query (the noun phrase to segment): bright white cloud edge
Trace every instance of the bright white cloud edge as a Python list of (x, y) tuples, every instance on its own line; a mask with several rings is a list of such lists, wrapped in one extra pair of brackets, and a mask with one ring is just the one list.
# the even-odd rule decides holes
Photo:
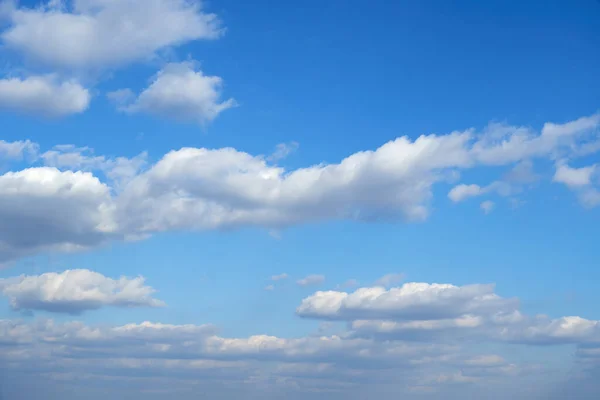
[(108, 306), (128, 308), (139, 307), (163, 307), (165, 303), (152, 297), (156, 290), (146, 285), (143, 277), (130, 278), (124, 277), (113, 279), (96, 272), (84, 269), (67, 270), (60, 273), (50, 272), (39, 275), (29, 276), (22, 275), (17, 277), (0, 279), (0, 293), (9, 299), (10, 305), (14, 310), (35, 311), (45, 311), (57, 313), (76, 314)]

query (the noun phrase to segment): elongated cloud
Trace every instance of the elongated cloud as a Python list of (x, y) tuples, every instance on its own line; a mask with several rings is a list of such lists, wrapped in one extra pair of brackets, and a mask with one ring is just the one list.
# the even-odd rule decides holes
[(112, 279), (90, 270), (68, 270), (61, 273), (47, 273), (36, 276), (22, 276), (14, 278), (0, 279), (0, 292), (8, 298), (13, 309), (18, 310), (40, 310), (59, 313), (78, 314), (85, 311), (97, 309), (105, 306), (124, 307), (155, 307), (164, 306), (163, 302), (152, 298), (155, 289), (144, 285), (144, 278), (140, 277), (131, 279), (124, 277), (117, 279)]
[[(550, 158), (562, 153), (575, 157), (579, 149), (597, 140), (599, 117), (594, 114), (562, 125), (548, 124), (537, 134), (529, 128), (492, 125), (480, 133), (470, 130), (442, 135), (424, 135), (413, 140), (402, 136), (373, 150), (357, 152), (336, 163), (315, 165), (289, 170), (270, 163), (265, 155), (254, 155), (231, 148), (184, 148), (167, 153), (154, 164), (147, 166), (145, 154), (130, 159), (122, 157), (112, 158), (93, 154), (89, 149), (64, 146), (40, 153), (40, 161), (54, 167), (36, 167), (0, 175), (1, 226), (19, 228), (0, 232), (0, 262), (47, 250), (71, 250), (97, 246), (110, 240), (137, 239), (163, 231), (231, 229), (250, 226), (272, 229), (313, 222), (336, 220), (407, 222), (425, 221), (430, 215), (435, 186), (446, 184), (462, 170), (507, 164), (508, 176), (485, 187), (486, 193), (512, 194), (516, 183), (532, 182), (532, 177), (522, 167), (516, 175), (512, 164), (525, 165), (530, 170), (533, 156)], [(600, 204), (600, 196), (595, 186), (589, 185), (579, 194), (581, 202), (590, 207)], [(457, 200), (482, 192), (469, 190), (450, 196)], [(517, 143), (529, 150), (525, 154)]]
[(74, 70), (97, 70), (122, 66), (129, 63), (153, 57), (159, 50), (198, 39), (214, 39), (220, 36), (223, 31), (216, 15), (203, 12), (200, 2), (184, 0), (144, 0), (142, 8), (139, 0), (74, 0), (69, 2), (49, 1), (42, 6), (34, 8), (18, 7), (10, 7), (5, 11), (11, 24), (0, 36), (6, 46), (22, 54), (27, 58), (49, 66)]
[(83, 112), (88, 108), (91, 98), (90, 92), (75, 81), (61, 81), (49, 76), (34, 76), (23, 79), (17, 78), (0, 79), (0, 109), (22, 113), (50, 117), (59, 117)]
[(495, 294), (493, 285), (473, 285), (459, 287), (447, 284), (407, 283), (399, 287), (387, 290), (382, 287), (361, 288), (352, 293), (333, 291), (321, 291), (303, 300), (297, 311), (298, 316), (313, 318), (350, 320), (367, 318), (380, 319), (407, 319), (420, 320), (452, 318), (465, 314), (476, 314), (512, 311), (516, 309), (518, 303), (513, 299), (504, 299)]
[(594, 165), (578, 168), (573, 168), (565, 164), (560, 164), (557, 168), (553, 180), (555, 182), (562, 183), (572, 188), (576, 188), (586, 186), (592, 184), (592, 177), (596, 170), (596, 165)]

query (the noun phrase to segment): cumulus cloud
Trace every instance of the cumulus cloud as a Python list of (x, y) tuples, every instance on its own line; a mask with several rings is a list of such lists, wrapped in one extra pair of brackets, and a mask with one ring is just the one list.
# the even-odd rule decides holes
[[(10, 363), (11, 371), (20, 370), (39, 378), (43, 371), (52, 371), (56, 379), (64, 380), (64, 374), (70, 374), (76, 379), (108, 379), (112, 376), (141, 379), (167, 379), (163, 387), (170, 387), (176, 380), (180, 386), (188, 379), (199, 380), (228, 379), (228, 385), (250, 384), (252, 388), (260, 383), (262, 392), (268, 388), (290, 389), (289, 383), (306, 394), (314, 390), (313, 380), (319, 380), (319, 388), (328, 392), (337, 388), (345, 396), (358, 389), (371, 390), (371, 385), (394, 385), (394, 393), (409, 396), (415, 387), (427, 387), (445, 394), (455, 383), (474, 383), (487, 390), (494, 385), (505, 394), (509, 382), (524, 379), (529, 375), (538, 380), (547, 374), (546, 369), (525, 363), (516, 364), (501, 354), (479, 353), (476, 345), (498, 340), (519, 347), (519, 354), (525, 353), (530, 345), (578, 345), (577, 359), (595, 360), (600, 353), (597, 349), (600, 337), (600, 322), (577, 317), (564, 317), (553, 319), (543, 316), (528, 317), (517, 312), (506, 312), (501, 300), (484, 285), (462, 286), (421, 284), (424, 291), (451, 290), (445, 294), (422, 293), (423, 297), (409, 295), (413, 301), (388, 301), (382, 308), (381, 299), (371, 298), (370, 307), (360, 307), (360, 320), (351, 319), (350, 331), (341, 334), (286, 338), (261, 334), (244, 337), (224, 337), (211, 325), (177, 325), (147, 322), (113, 326), (92, 326), (79, 322), (58, 323), (51, 320), (21, 321), (0, 320), (0, 363)], [(395, 319), (380, 320), (382, 309)], [(388, 305), (402, 310), (402, 315), (390, 312)], [(417, 332), (413, 337), (407, 336), (408, 331)], [(412, 307), (414, 312), (408, 312), (407, 307)]]
[(8, 172), (0, 176), (0, 252), (0, 263), (34, 252), (46, 250), (75, 250), (97, 245), (102, 243), (115, 235), (116, 226), (111, 216), (113, 206), (109, 187), (90, 173), (84, 172), (61, 171), (55, 168), (39, 167), (13, 172)]
[(301, 286), (309, 286), (322, 284), (325, 280), (325, 278), (323, 275), (319, 275), (313, 274), (315, 275), (309, 275), (297, 281), (296, 283)]
[[(0, 176), (0, 192), (5, 211), (2, 226), (19, 226), (17, 230), (0, 234), (0, 260), (4, 261), (50, 249), (74, 249), (95, 246), (112, 239), (141, 238), (163, 231), (230, 229), (251, 226), (264, 228), (271, 231), (298, 224), (331, 220), (407, 222), (422, 221), (429, 217), (435, 185), (445, 183), (460, 170), (506, 163), (509, 172), (536, 155), (548, 157), (576, 150), (597, 137), (598, 115), (560, 125), (547, 123), (538, 135), (527, 128), (492, 125), (480, 133), (470, 130), (442, 135), (424, 135), (413, 140), (406, 137), (397, 138), (374, 150), (357, 152), (336, 163), (313, 165), (290, 170), (270, 163), (265, 156), (246, 153), (235, 149), (182, 148), (167, 153), (155, 163), (148, 166), (145, 153), (133, 158), (112, 158), (94, 154), (90, 149), (71, 146), (59, 146), (40, 154), (40, 161), (51, 167), (30, 168)], [(519, 179), (506, 177), (476, 190), (469, 189), (453, 197), (458, 200), (485, 189), (503, 195), (512, 194)], [(600, 203), (598, 189), (592, 185), (578, 194), (582, 203), (590, 207)], [(531, 149), (523, 154), (515, 142)], [(81, 218), (72, 215), (81, 211)]]
[(67, 2), (51, 0), (36, 8), (18, 7), (9, 7), (4, 11), (10, 23), (0, 37), (7, 47), (22, 54), (27, 58), (49, 66), (74, 70), (98, 70), (106, 68), (119, 67), (129, 63), (154, 57), (158, 51), (187, 42), (202, 39), (216, 39), (223, 33), (220, 21), (215, 14), (203, 12), (200, 2), (184, 0), (123, 0), (119, 1), (103, 0), (75, 0)]
[(515, 310), (518, 303), (516, 299), (504, 299), (494, 293), (494, 285), (484, 285), (480, 284), (464, 286), (456, 286), (448, 284), (434, 284), (409, 282), (399, 287), (388, 289), (381, 287), (361, 288), (352, 293), (332, 291), (320, 291), (304, 299), (296, 312), (300, 317), (337, 320), (380, 319), (407, 319), (420, 320), (454, 318), (466, 314), (478, 314), (494, 312), (505, 312)]
[(196, 122), (202, 124), (212, 121), (224, 110), (234, 107), (236, 103), (234, 99), (221, 101), (221, 89), (223, 83), (221, 77), (204, 75), (202, 71), (194, 69), (194, 64), (189, 62), (166, 65), (155, 77), (149, 87), (144, 90), (134, 99), (131, 92), (126, 89), (109, 93), (108, 96), (116, 100), (121, 110), (130, 113), (147, 113), (178, 120)]
[(361, 288), (352, 293), (332, 291), (319, 291), (304, 299), (295, 312), (303, 318), (346, 321), (350, 323), (352, 331), (350, 337), (435, 342), (459, 342), (463, 340), (476, 340), (482, 342), (503, 342), (535, 345), (568, 344), (583, 345), (600, 342), (600, 321), (573, 316), (550, 318), (544, 315), (527, 316), (518, 310), (518, 299), (504, 298), (494, 293), (494, 286), (478, 284), (463, 286), (456, 286), (447, 284), (407, 283), (400, 287), (387, 290), (381, 287)]
[(47, 273), (36, 276), (21, 276), (13, 278), (0, 279), (0, 292), (9, 299), (11, 307), (16, 310), (40, 310), (60, 313), (77, 314), (90, 310), (98, 309), (105, 306), (124, 307), (159, 307), (165, 305), (162, 301), (152, 298), (155, 290), (145, 284), (144, 277), (111, 279), (99, 273), (83, 269), (79, 270), (68, 270), (61, 273)]
[(567, 164), (562, 163), (557, 166), (553, 179), (554, 182), (562, 183), (572, 188), (575, 188), (590, 185), (592, 182), (592, 177), (596, 170), (596, 165), (579, 168), (573, 168), (568, 166)]
[(38, 156), (39, 149), (39, 145), (29, 140), (25, 140), (10, 142), (8, 142), (0, 139), (0, 160), (5, 161), (17, 160), (21, 160), (24, 158), (29, 158), (35, 160)]
[(484, 190), (478, 185), (474, 184), (461, 184), (456, 186), (449, 192), (448, 197), (454, 202), (459, 202), (464, 200), (470, 197), (478, 196), (482, 194)]
[(88, 108), (91, 98), (89, 91), (78, 83), (74, 81), (60, 81), (50, 76), (32, 76), (24, 79), (18, 78), (12, 78), (0, 79), (0, 109), (34, 115), (49, 117), (59, 117), (83, 112)]

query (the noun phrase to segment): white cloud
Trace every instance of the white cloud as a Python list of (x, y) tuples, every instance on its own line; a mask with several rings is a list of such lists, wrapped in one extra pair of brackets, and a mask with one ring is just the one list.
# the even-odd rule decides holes
[(75, 81), (60, 81), (50, 76), (32, 76), (24, 79), (14, 78), (0, 79), (0, 109), (48, 117), (59, 117), (83, 112), (88, 108), (91, 98), (90, 92)]
[(20, 160), (27, 157), (34, 160), (38, 157), (39, 145), (28, 140), (9, 142), (0, 139), (0, 160)]
[(527, 127), (518, 127), (495, 123), (489, 125), (480, 138), (473, 146), (472, 151), (479, 163), (489, 165), (503, 165), (539, 157), (555, 157), (565, 152), (577, 152), (590, 143), (590, 136), (595, 143), (600, 123), (600, 112), (591, 116), (582, 118), (562, 124), (546, 122), (539, 134)]
[[(486, 391), (493, 385), (498, 390), (506, 391), (506, 385), (536, 372), (532, 365), (511, 363), (504, 355), (474, 352), (478, 345), (493, 341), (521, 343), (518, 353), (526, 359), (527, 345), (542, 345), (578, 344), (578, 357), (594, 358), (600, 334), (599, 322), (576, 317), (549, 318), (497, 313), (497, 307), (475, 307), (484, 313), (477, 316), (462, 315), (452, 319), (382, 321), (372, 318), (352, 322), (352, 331), (338, 335), (288, 338), (260, 334), (247, 337), (224, 337), (211, 325), (175, 325), (147, 322), (115, 326), (92, 326), (79, 322), (60, 323), (49, 320), (23, 322), (0, 320), (0, 365), (11, 365), (9, 371), (20, 370), (39, 380), (44, 371), (52, 371), (52, 378), (60, 382), (67, 376), (80, 381), (88, 379), (107, 381), (110, 377), (121, 376), (128, 385), (135, 385), (131, 378), (148, 380), (143, 383), (164, 379), (163, 388), (184, 385), (188, 379), (198, 384), (203, 380), (227, 379), (227, 385), (260, 384), (262, 393), (273, 388), (285, 389), (290, 394), (290, 383), (305, 394), (314, 391), (313, 380), (318, 379), (320, 389), (346, 396), (359, 390), (371, 391), (374, 386), (393, 385), (395, 395), (412, 393), (411, 388), (429, 385), (447, 393), (453, 383), (478, 383)], [(494, 297), (477, 285), (460, 288), (449, 297), (462, 297), (462, 303), (447, 297), (449, 307), (458, 306), (457, 313), (465, 311), (464, 307), (476, 293), (487, 293), (482, 297)], [(419, 341), (397, 334), (408, 330), (416, 331)], [(546, 370), (541, 368), (535, 378), (546, 376)], [(375, 317), (376, 311), (367, 310)], [(427, 332), (438, 332), (438, 337)], [(423, 301), (412, 306), (418, 308)], [(450, 339), (456, 343), (446, 343)]]
[(309, 275), (297, 281), (296, 283), (301, 286), (307, 286), (318, 285), (322, 284), (325, 280), (325, 277), (322, 275)]
[(448, 284), (406, 283), (400, 287), (387, 290), (381, 287), (369, 287), (361, 288), (352, 293), (333, 291), (319, 291), (304, 299), (296, 311), (297, 315), (310, 319), (347, 321), (352, 326), (349, 337), (385, 340), (404, 340), (414, 342), (457, 343), (465, 340), (483, 342), (503, 342), (536, 345), (567, 344), (591, 344), (600, 342), (600, 321), (591, 320), (576, 316), (561, 317), (553, 319), (543, 315), (529, 316), (523, 314), (518, 310), (519, 300), (503, 298), (493, 292), (493, 285), (475, 284), (461, 287)]
[(459, 203), (472, 197), (476, 197), (491, 193), (496, 193), (502, 196), (508, 196), (520, 190), (518, 187), (512, 185), (505, 181), (499, 180), (500, 181), (495, 181), (484, 187), (474, 184), (460, 184), (456, 186), (449, 192), (448, 197), (454, 202)]
[(299, 316), (310, 318), (340, 320), (376, 319), (407, 320), (422, 320), (455, 318), (465, 314), (471, 314), (475, 315), (492, 312), (504, 312), (516, 310), (517, 304), (516, 299), (504, 299), (494, 293), (494, 285), (485, 285), (479, 284), (460, 287), (446, 284), (406, 283), (400, 287), (388, 289), (381, 287), (361, 288), (352, 293), (332, 291), (320, 291), (304, 299), (296, 311)]
[(31, 168), (16, 172), (10, 172), (0, 175), (0, 247), (0, 263), (34, 252), (53, 249), (70, 250), (97, 245), (114, 236), (116, 226), (112, 218), (113, 207), (109, 188), (90, 173), (66, 171), (62, 172), (54, 168)]
[(448, 197), (454, 202), (459, 202), (471, 197), (479, 196), (483, 193), (483, 189), (479, 185), (473, 184), (465, 185), (467, 184), (460, 184), (456, 186), (449, 192)]
[(275, 286), (273, 285), (269, 285), (265, 286), (264, 290), (269, 291), (273, 291), (275, 288)]
[(384, 145), (376, 151), (359, 152), (345, 159), (340, 164), (318, 165), (287, 172), (282, 168), (268, 165), (264, 158), (228, 148), (218, 150), (187, 148), (171, 152), (146, 172), (134, 179), (119, 199), (119, 207), (132, 225), (130, 229), (146, 232), (173, 229), (209, 229), (247, 225), (259, 225), (271, 228), (284, 227), (291, 224), (327, 219), (347, 219), (364, 220), (390, 219), (423, 220), (428, 214), (427, 204), (431, 196), (431, 186), (440, 178), (435, 170), (462, 163), (467, 151), (461, 148), (467, 138), (459, 133), (443, 137), (422, 137), (413, 142), (406, 138), (400, 138)]
[(15, 7), (7, 8), (6, 13), (11, 25), (1, 34), (2, 40), (7, 47), (19, 52), (29, 59), (50, 66), (75, 70), (96, 70), (122, 66), (129, 63), (154, 57), (159, 50), (200, 39), (216, 39), (224, 32), (216, 15), (203, 12), (199, 2), (184, 0), (74, 0), (69, 2), (50, 1), (37, 8)]
[(36, 276), (21, 276), (13, 278), (0, 279), (0, 292), (9, 299), (12, 308), (16, 310), (40, 310), (61, 313), (78, 314), (84, 311), (98, 309), (105, 306), (124, 307), (157, 307), (164, 306), (163, 302), (153, 298), (154, 289), (144, 285), (145, 281), (143, 277), (113, 279), (89, 270), (81, 269), (79, 270), (68, 270), (61, 273), (46, 273)]
[(596, 170), (596, 165), (579, 168), (572, 168), (564, 163), (559, 163), (552, 181), (562, 183), (572, 188), (590, 185), (593, 181), (591, 179)]
[[(527, 130), (527, 143), (544, 143), (545, 157), (579, 148), (585, 140), (595, 140), (593, 127), (599, 117), (593, 116), (562, 125), (546, 125), (547, 129), (537, 136), (526, 128), (492, 127), (480, 134), (473, 131), (423, 136), (413, 140), (402, 136), (374, 150), (357, 152), (336, 163), (315, 165), (289, 170), (269, 163), (265, 156), (253, 155), (233, 149), (184, 148), (167, 153), (154, 164), (146, 166), (146, 156), (111, 158), (94, 154), (91, 149), (61, 146), (40, 154), (41, 162), (58, 168), (31, 168), (0, 176), (0, 192), (5, 212), (0, 214), (1, 226), (19, 226), (18, 230), (0, 234), (0, 260), (4, 261), (46, 250), (85, 248), (103, 243), (110, 239), (141, 238), (163, 231), (229, 229), (251, 226), (278, 231), (290, 225), (331, 220), (410, 222), (425, 220), (430, 213), (434, 186), (463, 169), (495, 165), (503, 159), (513, 165), (516, 156), (504, 153), (515, 148), (507, 143), (522, 140), (523, 130)], [(471, 193), (489, 190), (504, 196), (515, 193), (522, 180), (506, 177)], [(580, 202), (589, 207), (600, 203), (597, 187), (591, 187), (580, 193)], [(500, 131), (501, 140), (490, 140), (495, 131)], [(72, 210), (81, 211), (81, 218), (74, 217)], [(20, 150), (12, 148), (11, 154), (18, 154)], [(533, 155), (527, 152), (525, 162)], [(34, 195), (27, 191), (41, 191)]]
[(495, 207), (495, 203), (492, 201), (489, 200), (482, 202), (480, 205), (481, 210), (486, 214), (488, 214), (492, 212)]
[(222, 78), (215, 76), (205, 76), (202, 71), (194, 69), (194, 64), (189, 62), (175, 64), (169, 64), (158, 72), (150, 86), (140, 93), (137, 98), (127, 102), (132, 94), (126, 89), (107, 94), (120, 103), (120, 110), (131, 113), (147, 113), (182, 121), (189, 121), (203, 124), (211, 121), (225, 110), (233, 107), (237, 104), (233, 98), (221, 102)]
[(39, 155), (45, 166), (61, 169), (73, 169), (85, 171), (102, 171), (106, 176), (117, 189), (139, 174), (147, 162), (147, 154), (144, 152), (132, 158), (121, 157), (113, 158), (109, 158), (95, 155), (93, 149), (86, 147), (79, 148), (71, 145), (59, 145)]

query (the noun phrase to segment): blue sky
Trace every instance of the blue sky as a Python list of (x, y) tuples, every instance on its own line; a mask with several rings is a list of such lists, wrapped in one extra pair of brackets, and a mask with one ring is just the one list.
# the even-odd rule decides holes
[(343, 399), (391, 398), (399, 393), (408, 399), (475, 398), (492, 389), (501, 398), (595, 398), (600, 367), (600, 322), (596, 239), (600, 205), (600, 27), (600, 3), (594, 0), (533, 2), (501, 1), (412, 2), (306, 1), (300, 3), (265, 1), (123, 0), (23, 1), (0, 1), (0, 122), (0, 263), (0, 371), (0, 395), (9, 400), (44, 395), (64, 399), (129, 396), (231, 399), (245, 392), (248, 398)]

